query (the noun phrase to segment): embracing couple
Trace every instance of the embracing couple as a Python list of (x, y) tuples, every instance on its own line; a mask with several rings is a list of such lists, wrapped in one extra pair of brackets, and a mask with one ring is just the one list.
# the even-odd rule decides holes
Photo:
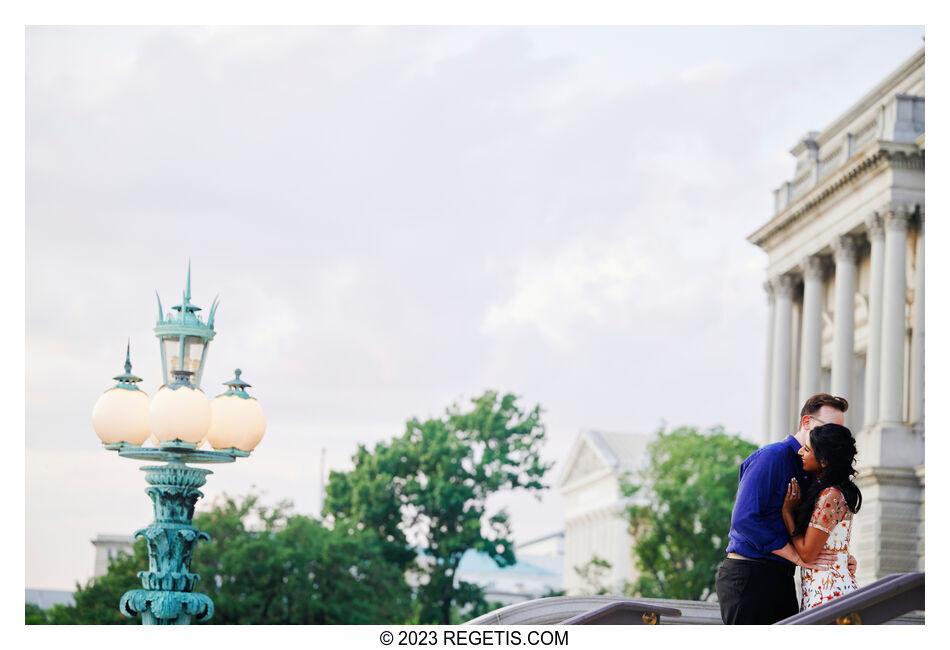
[[(843, 426), (848, 401), (822, 392), (809, 398), (801, 410), (798, 431), (784, 440), (764, 446), (750, 455), (740, 466), (738, 493), (732, 515), (727, 556), (717, 573), (716, 584), (722, 619), (725, 624), (771, 624), (855, 590), (854, 574), (856, 562), (848, 550), (853, 515), (861, 506), (861, 493), (853, 481), (856, 445), (850, 430)], [(798, 603), (794, 579), (796, 566), (802, 567), (802, 601)]]

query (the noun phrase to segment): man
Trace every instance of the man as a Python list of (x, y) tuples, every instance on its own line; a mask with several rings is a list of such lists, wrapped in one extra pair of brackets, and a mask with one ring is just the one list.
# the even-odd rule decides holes
[[(790, 480), (795, 477), (803, 491), (807, 490), (811, 477), (804, 472), (798, 451), (808, 440), (809, 431), (828, 422), (843, 425), (848, 402), (843, 398), (821, 393), (808, 398), (801, 411), (798, 431), (784, 440), (764, 446), (751, 454), (740, 466), (738, 493), (732, 515), (727, 556), (717, 573), (716, 584), (722, 619), (725, 624), (772, 624), (799, 612), (794, 579), (796, 565), (811, 568), (828, 568), (835, 558), (834, 552), (824, 551), (813, 564), (804, 564), (792, 545), (781, 515), (781, 509)], [(849, 558), (849, 568), (854, 575), (853, 558)]]

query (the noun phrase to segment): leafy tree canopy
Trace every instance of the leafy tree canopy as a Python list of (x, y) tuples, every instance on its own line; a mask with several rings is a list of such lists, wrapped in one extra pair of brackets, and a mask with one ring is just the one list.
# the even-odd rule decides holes
[(526, 412), (517, 405), (515, 395), (489, 391), (471, 401), (471, 407), (464, 411), (454, 404), (441, 419), (408, 420), (404, 434), (387, 443), (378, 443), (372, 451), (361, 445), (353, 458), (354, 470), (331, 473), (324, 512), (334, 518), (336, 526), (352, 531), (364, 529), (374, 532), (385, 545), (385, 555), (399, 568), (417, 574), (417, 622), (450, 624), (461, 609), (468, 613), (485, 608), (482, 591), (477, 585), (456, 581), (455, 573), (463, 554), (471, 548), (488, 554), (501, 567), (515, 563), (508, 516), (504, 510), (487, 515), (486, 502), (489, 496), (500, 491), (516, 489), (542, 490), (542, 477), (551, 466), (542, 462), (539, 455), (545, 432), (539, 405)]
[(225, 496), (216, 501), (211, 511), (196, 514), (194, 524), (212, 537), (211, 544), (199, 544), (191, 569), (203, 577), (199, 588), (210, 596), (216, 605), (210, 624), (377, 624), (406, 622), (410, 614), (411, 593), (397, 568), (387, 562), (378, 539), (368, 532), (326, 528), (314, 518), (291, 514), (289, 501), (270, 506), (262, 505), (258, 496), (251, 495), (238, 500)]
[(625, 512), (635, 541), (634, 552), (640, 576), (628, 589), (631, 595), (677, 599), (706, 600), (715, 592), (715, 572), (725, 555), (732, 510), (737, 489), (739, 464), (758, 447), (734, 435), (726, 434), (721, 427), (714, 427), (702, 433), (691, 427), (680, 427), (668, 433), (661, 428), (655, 441), (649, 445), (649, 463), (644, 470), (622, 482), (622, 492), (631, 500)]
[[(213, 503), (210, 509), (196, 514), (194, 524), (211, 535), (212, 542), (199, 542), (191, 569), (202, 576), (195, 591), (207, 593), (214, 600), (215, 612), (209, 624), (375, 624), (407, 622), (411, 614), (411, 593), (400, 571), (383, 556), (383, 547), (375, 536), (366, 532), (328, 529), (312, 518), (291, 514), (289, 501), (272, 506), (263, 505), (255, 494), (235, 499), (225, 495)], [(46, 611), (27, 605), (26, 622), (60, 624), (138, 624), (141, 620), (120, 615), (118, 601), (127, 590), (142, 588), (136, 572), (148, 568), (147, 548), (142, 538), (135, 542), (133, 555), (122, 554), (110, 563), (108, 573), (77, 587), (74, 606), (57, 605)]]
[(612, 565), (609, 561), (595, 554), (588, 562), (582, 565), (574, 567), (574, 571), (582, 582), (580, 590), (583, 594), (605, 595), (610, 593), (608, 582)]

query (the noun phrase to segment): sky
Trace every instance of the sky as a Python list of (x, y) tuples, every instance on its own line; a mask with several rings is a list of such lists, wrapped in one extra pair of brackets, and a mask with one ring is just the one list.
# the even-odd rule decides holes
[[(202, 388), (212, 398), (239, 367), (267, 416), (267, 434), (250, 458), (214, 469), (198, 507), (221, 495), (261, 491), (268, 500), (290, 499), (306, 515), (319, 511), (321, 449), (326, 449), (326, 471), (347, 469), (358, 444), (370, 445), (402, 433), (406, 419), (436, 417), (488, 389), (516, 393), (524, 409), (542, 405), (553, 486), (581, 429), (649, 433), (663, 426), (716, 426), (761, 443), (766, 313), (764, 255), (745, 238), (773, 216), (773, 190), (793, 175), (791, 149), (807, 131), (823, 129), (922, 46), (923, 27), (316, 27), (312, 28), (32, 27), (26, 30), (26, 403), (25, 407), (26, 587), (69, 590), (91, 578), (96, 534), (128, 534), (152, 521), (140, 464), (103, 450), (91, 426), (91, 407), (122, 370), (127, 339), (141, 388), (153, 396), (160, 383), (156, 290), (166, 309), (180, 297), (190, 259), (193, 302), (206, 309), (221, 295)], [(517, 542), (563, 529), (563, 500), (552, 487), (540, 500), (521, 492), (493, 497), (492, 508), (508, 508)]]

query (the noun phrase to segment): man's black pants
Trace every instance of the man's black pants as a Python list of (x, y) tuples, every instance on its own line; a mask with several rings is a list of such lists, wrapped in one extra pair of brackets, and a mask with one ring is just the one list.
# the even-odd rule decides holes
[(716, 579), (716, 590), (720, 604), (721, 616), (724, 624), (771, 624), (798, 613), (799, 609), (794, 580), (795, 566), (775, 560), (763, 559), (737, 559), (727, 558), (719, 568)]

